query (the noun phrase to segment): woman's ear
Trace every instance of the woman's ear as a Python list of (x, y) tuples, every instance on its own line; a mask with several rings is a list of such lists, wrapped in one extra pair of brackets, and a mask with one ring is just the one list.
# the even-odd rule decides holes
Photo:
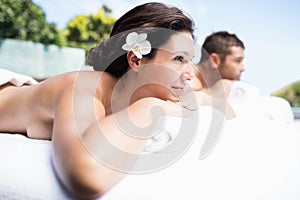
[(130, 68), (134, 71), (138, 71), (138, 70), (141, 65), (141, 60), (131, 51), (130, 50), (127, 54), (127, 58), (129, 65)]
[(210, 61), (213, 68), (218, 69), (218, 67), (219, 67), (221, 63), (221, 59), (219, 55), (215, 53), (211, 53), (210, 56)]

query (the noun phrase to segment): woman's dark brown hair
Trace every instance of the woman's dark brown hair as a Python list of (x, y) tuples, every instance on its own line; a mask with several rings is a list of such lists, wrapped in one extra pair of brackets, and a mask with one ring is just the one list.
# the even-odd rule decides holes
[(153, 2), (140, 5), (130, 10), (119, 19), (116, 22), (113, 28), (109, 39), (103, 42), (90, 50), (87, 60), (87, 64), (93, 66), (94, 70), (99, 71), (104, 71), (109, 73), (113, 76), (118, 78), (127, 72), (129, 67), (125, 50), (122, 49), (122, 45), (126, 43), (126, 37), (130, 32), (147, 33), (147, 40), (150, 41), (152, 48), (150, 53), (143, 57), (150, 59), (155, 55), (157, 48), (166, 43), (171, 35), (171, 31), (185, 31), (190, 32), (193, 37), (194, 27), (193, 21), (179, 9), (175, 7), (170, 7), (160, 3)]

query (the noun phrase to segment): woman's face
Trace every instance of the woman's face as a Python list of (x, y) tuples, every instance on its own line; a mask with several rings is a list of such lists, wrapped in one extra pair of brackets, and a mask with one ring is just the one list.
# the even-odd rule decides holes
[(194, 45), (192, 37), (189, 32), (179, 32), (171, 36), (166, 44), (162, 45), (157, 51), (156, 56), (152, 59), (142, 59), (142, 65), (139, 71), (139, 78), (144, 80), (143, 92), (147, 93), (148, 92), (147, 96), (153, 96), (165, 100), (178, 101), (178, 97), (183, 95), (187, 92), (191, 90), (189, 83), (195, 78), (191, 60), (194, 55)]

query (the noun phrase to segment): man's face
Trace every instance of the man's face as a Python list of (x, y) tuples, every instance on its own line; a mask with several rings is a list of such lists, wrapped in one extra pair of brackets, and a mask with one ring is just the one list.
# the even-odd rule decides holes
[(218, 69), (219, 69), (221, 76), (224, 79), (236, 80), (240, 80), (242, 72), (245, 70), (243, 64), (244, 55), (244, 51), (243, 48), (235, 46), (231, 46), (233, 47), (230, 47), (231, 54), (227, 55), (224, 62), (222, 62)]

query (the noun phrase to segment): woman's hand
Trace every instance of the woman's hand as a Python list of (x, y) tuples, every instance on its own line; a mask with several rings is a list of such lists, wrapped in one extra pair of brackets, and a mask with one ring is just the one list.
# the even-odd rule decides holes
[(198, 107), (203, 105), (207, 105), (210, 100), (210, 97), (205, 93), (201, 91), (190, 91), (180, 97), (180, 101), (179, 104), (183, 107), (191, 111), (198, 109)]
[(178, 102), (174, 102), (167, 100), (167, 101), (152, 97), (147, 97), (149, 98), (144, 98), (136, 102), (136, 104), (138, 104), (142, 107), (148, 107), (148, 109), (151, 113), (152, 115), (157, 116), (164, 116), (162, 115), (168, 116), (181, 117), (190, 115), (192, 110), (196, 110), (188, 106), (184, 103), (180, 101)]
[(226, 98), (224, 98), (220, 95), (210, 96), (205, 92), (199, 91), (191, 91), (180, 98), (180, 102), (183, 107), (189, 110), (195, 110), (200, 106), (210, 106), (219, 110), (224, 113), (226, 118), (229, 119), (235, 117), (235, 113), (231, 107), (228, 103)]

